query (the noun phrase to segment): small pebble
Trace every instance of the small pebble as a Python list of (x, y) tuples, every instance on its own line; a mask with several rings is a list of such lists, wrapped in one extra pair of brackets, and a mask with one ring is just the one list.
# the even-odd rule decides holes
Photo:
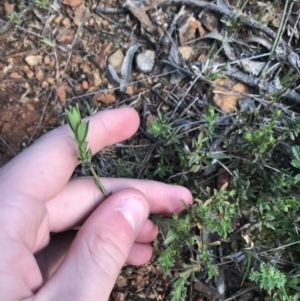
[(64, 25), (66, 27), (70, 25), (71, 23), (70, 19), (68, 18), (64, 18), (62, 21), (62, 25)]
[(136, 56), (136, 60), (137, 68), (140, 72), (147, 73), (151, 72), (151, 71), (153, 68), (155, 60), (155, 52), (151, 50), (147, 50), (141, 53), (140, 53)]
[(20, 79), (24, 76), (21, 75), (17, 72), (13, 72), (10, 74), (10, 78), (15, 79)]
[(63, 17), (59, 15), (60, 16), (58, 16), (54, 19), (54, 23), (59, 24), (63, 18)]
[(83, 82), (82, 80), (82, 85), (81, 83), (82, 89), (87, 90), (89, 89), (89, 83), (88, 82), (84, 80)]
[(49, 56), (47, 55), (45, 56), (44, 56), (43, 60), (44, 64), (49, 65), (51, 62), (51, 60)]
[(133, 86), (127, 86), (125, 90), (125, 94), (129, 95), (133, 95), (134, 90), (133, 92)]

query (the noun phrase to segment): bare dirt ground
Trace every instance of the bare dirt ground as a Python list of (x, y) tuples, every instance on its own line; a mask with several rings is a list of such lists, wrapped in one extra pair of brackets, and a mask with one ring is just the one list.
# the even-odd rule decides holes
[[(300, 70), (299, 51), (300, 47), (299, 2), (291, 1), (281, 36), (279, 52), (272, 52), (274, 37), (267, 29), (277, 34), (284, 6), (280, 1), (278, 5), (266, 4), (255, 0), (245, 1), (216, 1), (218, 9), (207, 5), (215, 2), (203, 2), (199, 7), (191, 1), (124, 1), (107, 0), (98, 2), (93, 0), (51, 0), (45, 8), (38, 7), (33, 1), (26, 2), (26, 8), (21, 10), (19, 1), (0, 0), (0, 167), (43, 134), (65, 122), (64, 108), (77, 102), (86, 114), (85, 103), (98, 110), (130, 105), (140, 112), (141, 128), (135, 139), (135, 145), (151, 143), (151, 137), (147, 132), (149, 123), (154, 120), (158, 110), (169, 114), (181, 122), (196, 122), (209, 103), (228, 116), (241, 108), (251, 109), (253, 102), (245, 100), (245, 95), (254, 95), (259, 90), (267, 94), (281, 92), (280, 96), (292, 106), (300, 102), (299, 75), (287, 88), (279, 85), (273, 72), (281, 74), (290, 68), (296, 72)], [(168, 300), (170, 291), (169, 278), (163, 275), (162, 270), (154, 265), (150, 264), (140, 268), (124, 267), (110, 300)], [(214, 64), (225, 67), (228, 62), (237, 62), (235, 66), (223, 70), (231, 80), (218, 75), (218, 67), (213, 67), (207, 76), (203, 75), (209, 58), (213, 58)], [(213, 290), (207, 287), (207, 292), (200, 292), (190, 287), (189, 300), (215, 300)], [(267, 86), (263, 79), (255, 81), (271, 55), (274, 69)], [(260, 28), (256, 28), (256, 23), (236, 23), (231, 14), (239, 14), (246, 18), (259, 17)], [(264, 105), (276, 100), (256, 96)], [(9, 17), (11, 12), (21, 13), (14, 23)], [(250, 62), (239, 63), (240, 58), (256, 57)], [(239, 288), (233, 276), (231, 280), (233, 291)], [(230, 300), (254, 300), (252, 295), (242, 299), (238, 297)], [(227, 30), (222, 27), (226, 22)], [(233, 40), (229, 40), (229, 36), (234, 36)]]

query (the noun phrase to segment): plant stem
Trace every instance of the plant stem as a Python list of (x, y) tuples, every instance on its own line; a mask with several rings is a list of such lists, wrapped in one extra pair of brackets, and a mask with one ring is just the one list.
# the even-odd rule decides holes
[(94, 180), (97, 186), (101, 191), (103, 193), (105, 197), (106, 197), (110, 196), (108, 195), (106, 190), (102, 183), (101, 182), (98, 175), (97, 174), (94, 169), (92, 165), (90, 165), (90, 168), (89, 168), (94, 178)]

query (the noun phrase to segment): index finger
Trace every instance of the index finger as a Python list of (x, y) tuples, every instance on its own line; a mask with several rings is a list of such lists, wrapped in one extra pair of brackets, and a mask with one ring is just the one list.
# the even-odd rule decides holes
[[(68, 182), (78, 162), (75, 157), (78, 153), (74, 142), (71, 138), (73, 135), (67, 124), (54, 130), (43, 136), (30, 147), (16, 157), (0, 170), (0, 188), (2, 193), (10, 191), (15, 191), (42, 201), (46, 201), (54, 197)], [(88, 144), (94, 154), (104, 147), (126, 139), (132, 136), (137, 130), (139, 123), (139, 117), (135, 110), (130, 108), (121, 108), (119, 109), (102, 111), (88, 118), (90, 122), (89, 130), (87, 138)]]

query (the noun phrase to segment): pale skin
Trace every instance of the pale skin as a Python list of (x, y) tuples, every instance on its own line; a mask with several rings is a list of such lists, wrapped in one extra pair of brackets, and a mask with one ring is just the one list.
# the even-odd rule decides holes
[[(186, 203), (192, 203), (192, 195), (185, 187), (173, 186), (153, 181), (129, 179), (101, 178), (102, 183), (112, 195), (106, 199), (94, 185), (92, 178), (84, 178), (70, 179), (76, 165), (76, 147), (73, 141), (69, 138), (72, 134), (68, 126), (63, 126), (46, 134), (26, 150), (0, 169), (0, 300), (44, 301), (53, 300), (80, 300), (97, 301), (108, 300), (109, 296), (122, 267), (126, 263), (137, 265), (145, 264), (152, 256), (151, 243), (158, 233), (157, 226), (148, 219), (149, 213), (162, 214), (170, 214), (181, 210), (182, 206), (179, 200), (183, 199)], [(122, 108), (114, 110), (103, 111), (90, 117), (90, 127), (87, 140), (93, 153), (97, 152), (106, 146), (125, 140), (135, 133), (139, 124), (139, 117), (133, 109)], [(79, 225), (83, 225), (78, 232), (69, 230)], [(50, 232), (58, 233), (50, 237)]]

